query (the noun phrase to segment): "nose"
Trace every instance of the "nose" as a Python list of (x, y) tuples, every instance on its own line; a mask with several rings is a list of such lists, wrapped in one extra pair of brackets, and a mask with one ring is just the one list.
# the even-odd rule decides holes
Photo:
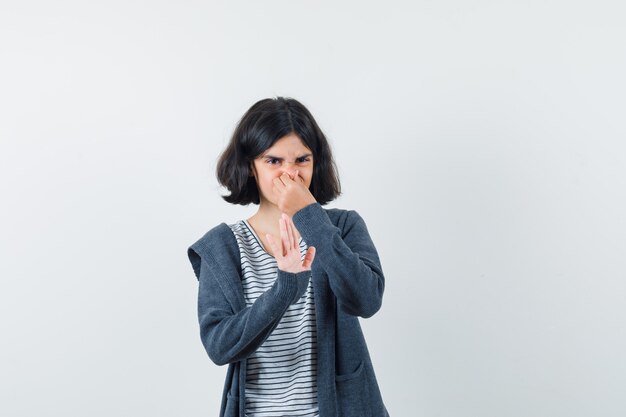
[[(289, 162), (285, 162), (284, 168), (282, 170), (281, 175), (286, 172), (291, 176), (289, 177), (294, 178), (295, 174), (296, 174), (296, 170), (293, 166), (293, 165), (290, 166), (286, 165), (290, 163)], [(296, 163), (291, 163), (294, 164)]]
[(296, 173), (295, 169), (287, 169), (282, 172), (284, 172), (288, 173), (288, 174), (292, 179), (294, 178)]

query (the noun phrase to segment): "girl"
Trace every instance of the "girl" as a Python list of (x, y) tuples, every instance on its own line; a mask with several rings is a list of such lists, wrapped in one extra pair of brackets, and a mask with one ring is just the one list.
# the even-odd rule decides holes
[(329, 144), (310, 112), (296, 99), (278, 97), (258, 101), (242, 117), (217, 165), (218, 182), (231, 192), (224, 200), (233, 204), (258, 204), (258, 210), (252, 217), (230, 224), (222, 223), (208, 231), (188, 249), (188, 256), (199, 283), (198, 312), (201, 340), (211, 360), (218, 365), (228, 365), (220, 413), (221, 417), (319, 416), (388, 417), (358, 318), (368, 318), (380, 310), (384, 288), (384, 277), (379, 258), (364, 221), (356, 211), (321, 207), (341, 195), (340, 186)]

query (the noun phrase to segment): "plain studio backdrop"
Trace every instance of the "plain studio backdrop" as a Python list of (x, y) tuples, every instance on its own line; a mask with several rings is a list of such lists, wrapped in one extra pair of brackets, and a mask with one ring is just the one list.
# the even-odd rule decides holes
[(356, 210), (365, 220), (381, 259), (387, 285), (382, 310), (362, 323), (384, 399), (392, 416), (447, 417), (626, 416), (626, 98), (626, 9), (621, 1), (427, 1), (423, 2), (179, 1), (1, 1), (0, 12), (0, 191), (1, 195), (0, 330), (0, 416), (217, 416), (226, 368), (212, 364), (201, 343), (196, 313), (197, 283), (185, 250), (212, 227), (251, 216), (258, 206), (232, 206), (223, 201), (214, 173), (217, 159), (242, 114), (258, 99), (276, 96), (293, 96), (309, 108), (328, 137), (338, 166), (344, 195), (326, 206)]

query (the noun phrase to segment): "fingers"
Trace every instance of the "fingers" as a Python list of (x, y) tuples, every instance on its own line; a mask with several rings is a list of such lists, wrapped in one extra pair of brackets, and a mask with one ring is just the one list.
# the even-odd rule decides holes
[(289, 238), (289, 248), (293, 250), (297, 249), (296, 248), (296, 244), (295, 237), (292, 224), (288, 216), (284, 213), (283, 212), (282, 216), (285, 222), (286, 227)]
[(274, 186), (279, 192), (283, 192), (286, 188), (286, 186), (283, 179), (282, 178), (286, 173), (280, 177), (274, 178), (272, 181)]
[(305, 183), (304, 179), (300, 176), (299, 175), (299, 170), (296, 170), (294, 176), (293, 181), (297, 182), (301, 184), (303, 184)]
[[(297, 258), (300, 259), (300, 245), (299, 241), (300, 237), (299, 233), (292, 219), (285, 213), (281, 213), (281, 217), (279, 219), (279, 224), (281, 236), (282, 249), (281, 251), (271, 234), (265, 234), (274, 252), (276, 258), (294, 258), (297, 253)], [(304, 270), (310, 270), (316, 253), (316, 248), (311, 246), (307, 250), (301, 265)]]
[(281, 235), (281, 240), (283, 244), (283, 250), (281, 254), (284, 256), (287, 254), (291, 247), (290, 241), (290, 237), (287, 228), (287, 223), (285, 219), (284, 220), (284, 215), (281, 215), (281, 217), (279, 220), (279, 224)]
[(293, 179), (292, 177), (289, 173), (285, 172), (280, 176), (276, 178), (273, 179), (274, 184), (278, 187), (286, 188), (287, 187), (290, 180), (296, 182), (304, 183), (304, 179), (299, 176), (299, 170), (296, 170), (293, 176)]
[(299, 241), (301, 236), (294, 223), (292, 218), (288, 216), (288, 219), (292, 229), (294, 233), (294, 241), (295, 241), (297, 245), (299, 245)]
[(287, 185), (289, 181), (290, 179), (291, 181), (290, 175), (285, 172), (279, 177), (273, 179), (272, 182), (274, 187), (273, 192), (277, 194), (278, 195), (285, 193), (287, 189)]
[(266, 233), (266, 237), (270, 246), (272, 250), (272, 251), (275, 255), (278, 254), (278, 251), (272, 235), (268, 233), (267, 235)]
[(285, 213), (281, 213), (281, 219), (284, 215), (284, 217), (287, 222), (288, 229), (293, 233), (291, 235), (292, 241), (295, 244), (294, 247), (299, 247), (299, 241), (301, 236), (294, 223), (292, 217), (291, 217)]
[(299, 252), (300, 248), (300, 242), (301, 236), (294, 223), (292, 218), (285, 213), (281, 213), (281, 220), (285, 219), (284, 220), (287, 231), (289, 238), (288, 242), (289, 246), (288, 247)]
[(282, 194), (286, 192), (287, 188), (290, 186), (290, 182), (294, 182), (304, 186), (305, 182), (303, 178), (299, 176), (299, 170), (296, 170), (294, 174), (293, 179), (289, 173), (285, 172), (280, 176), (271, 180), (274, 187), (273, 192), (278, 194)]
[(277, 181), (284, 187), (282, 188), (286, 188), (287, 185), (289, 180), (292, 180), (290, 176), (287, 172), (285, 172), (279, 177), (274, 179), (274, 181)]

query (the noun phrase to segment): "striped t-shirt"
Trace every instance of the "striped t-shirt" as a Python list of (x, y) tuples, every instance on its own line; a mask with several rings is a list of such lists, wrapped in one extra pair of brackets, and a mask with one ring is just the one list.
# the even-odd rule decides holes
[[(310, 279), (307, 290), (299, 300), (288, 308), (279, 323), (261, 346), (248, 358), (245, 393), (246, 404), (245, 409), (246, 417), (303, 416), (318, 417), (316, 365), (317, 361), (316, 348), (316, 328), (313, 287)], [(230, 225), (240, 248), (244, 297), (247, 306), (251, 306), (255, 300), (272, 286), (277, 276), (277, 261), (265, 251), (258, 237), (246, 219)], [(304, 259), (308, 246), (300, 237), (301, 258)]]

